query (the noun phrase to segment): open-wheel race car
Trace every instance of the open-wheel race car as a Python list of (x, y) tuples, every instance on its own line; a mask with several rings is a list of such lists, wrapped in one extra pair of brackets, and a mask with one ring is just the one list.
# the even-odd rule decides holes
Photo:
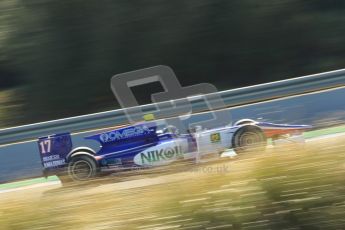
[(292, 125), (253, 121), (254, 120), (245, 119), (239, 121), (232, 125), (205, 130), (197, 126), (194, 130), (187, 133), (179, 133), (175, 127), (167, 126), (161, 127), (155, 122), (148, 122), (122, 127), (85, 137), (86, 140), (91, 142), (98, 141), (100, 145), (98, 149), (92, 148), (88, 146), (73, 146), (71, 134), (67, 133), (57, 134), (39, 138), (38, 143), (41, 159), (45, 175), (57, 175), (63, 183), (74, 181), (86, 181), (108, 172), (122, 171), (141, 168), (143, 169), (166, 165), (181, 160), (195, 160), (200, 158), (209, 154), (220, 153), (228, 149), (232, 149), (238, 154), (254, 151), (263, 151), (267, 144), (267, 139), (272, 138), (273, 143), (285, 139), (289, 139), (300, 138), (302, 133), (312, 127), (307, 125)]

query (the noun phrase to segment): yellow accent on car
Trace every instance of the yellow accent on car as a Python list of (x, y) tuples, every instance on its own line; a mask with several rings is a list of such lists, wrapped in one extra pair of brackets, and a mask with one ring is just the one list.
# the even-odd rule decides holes
[(217, 142), (219, 142), (221, 139), (220, 133), (214, 133), (210, 135), (210, 139), (212, 143)]
[(155, 120), (155, 118), (154, 114), (147, 114), (143, 116), (144, 120), (146, 121), (150, 121)]

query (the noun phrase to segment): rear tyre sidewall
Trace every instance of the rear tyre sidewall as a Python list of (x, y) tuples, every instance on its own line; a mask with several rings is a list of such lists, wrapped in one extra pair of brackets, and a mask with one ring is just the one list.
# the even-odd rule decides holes
[(256, 126), (251, 125), (247, 125), (242, 127), (236, 131), (232, 139), (232, 146), (236, 153), (238, 154), (256, 152), (260, 152), (265, 150), (267, 143), (266, 137), (260, 128)]
[(90, 157), (85, 155), (80, 155), (82, 156), (77, 156), (73, 157), (68, 165), (68, 175), (71, 180), (75, 182), (84, 182), (89, 181), (96, 177), (97, 171), (97, 165), (95, 161), (95, 160)]

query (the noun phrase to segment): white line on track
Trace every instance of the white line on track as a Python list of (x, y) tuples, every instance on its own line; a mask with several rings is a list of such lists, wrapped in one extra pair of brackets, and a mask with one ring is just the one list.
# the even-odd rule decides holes
[(43, 187), (55, 185), (59, 185), (62, 183), (59, 181), (50, 181), (52, 182), (47, 182), (31, 185), (15, 188), (7, 189), (0, 190), (0, 194), (13, 192), (17, 191), (21, 191), (31, 189)]

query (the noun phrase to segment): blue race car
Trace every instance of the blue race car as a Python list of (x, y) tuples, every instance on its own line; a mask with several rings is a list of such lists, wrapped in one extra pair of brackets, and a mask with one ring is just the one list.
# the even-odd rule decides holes
[(56, 134), (39, 138), (38, 143), (41, 159), (45, 175), (57, 175), (63, 183), (74, 181), (87, 181), (105, 172), (113, 172), (167, 165), (173, 162), (183, 160), (197, 160), (208, 154), (222, 153), (225, 149), (233, 148), (237, 154), (248, 152), (255, 150), (259, 151), (264, 149), (268, 138), (272, 138), (273, 141), (289, 138), (292, 140), (300, 138), (303, 131), (312, 127), (307, 125), (291, 125), (267, 123), (244, 119), (232, 125), (206, 130), (198, 127), (188, 133), (180, 134), (175, 127), (168, 126), (160, 128), (156, 122), (149, 122), (123, 127), (89, 136), (85, 137), (86, 140), (92, 142), (97, 141), (101, 145), (97, 149), (86, 146), (74, 146), (70, 133)]

